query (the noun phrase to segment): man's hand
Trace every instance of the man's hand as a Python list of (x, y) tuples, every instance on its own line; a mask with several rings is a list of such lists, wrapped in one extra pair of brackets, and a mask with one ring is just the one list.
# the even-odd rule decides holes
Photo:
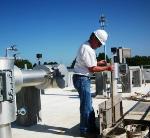
[(104, 60), (100, 60), (102, 61), (98, 61), (97, 64), (97, 65), (101, 65), (106, 66), (107, 64), (108, 63)]
[(112, 65), (108, 66), (107, 67), (107, 71), (113, 71), (114, 70)]

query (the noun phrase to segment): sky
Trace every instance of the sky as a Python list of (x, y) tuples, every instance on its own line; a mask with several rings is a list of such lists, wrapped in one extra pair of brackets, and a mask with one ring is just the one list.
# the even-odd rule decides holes
[[(16, 52), (8, 52), (9, 56), (15, 53), (17, 53), (20, 58), (27, 59), (33, 63), (37, 62), (36, 57), (36, 53), (42, 53), (42, 62), (57, 62), (69, 66), (75, 58), (79, 47), (83, 43), (88, 40), (91, 33), (100, 27), (99, 19), (102, 14), (106, 16), (106, 24), (105, 28), (109, 36), (106, 44), (108, 57), (111, 57), (111, 47), (120, 47), (131, 48), (132, 56), (138, 55), (143, 56), (150, 56), (150, 0), (0, 0), (0, 56), (5, 56), (6, 49), (12, 45), (16, 45), (18, 51)], [(95, 53), (104, 52), (104, 48), (99, 48)]]

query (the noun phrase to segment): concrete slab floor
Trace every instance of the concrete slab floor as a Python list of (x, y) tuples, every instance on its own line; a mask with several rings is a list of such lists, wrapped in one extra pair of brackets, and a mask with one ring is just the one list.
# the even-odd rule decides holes
[[(41, 113), (42, 121), (40, 122), (36, 125), (28, 127), (22, 127), (17, 125), (13, 123), (12, 126), (12, 134), (13, 138), (63, 138), (80, 137), (79, 130), (79, 114), (80, 116), (79, 109), (79, 100), (78, 93), (72, 88), (58, 89), (60, 88), (53, 88), (45, 90), (45, 94), (41, 94), (41, 104), (42, 108)], [(98, 109), (98, 103), (105, 101), (103, 100), (105, 99), (97, 99), (93, 98), (93, 105), (96, 113)], [(91, 88), (93, 92), (95, 92), (94, 88)], [(97, 112), (96, 114), (97, 117)]]
[[(58, 89), (60, 88), (53, 88), (45, 90), (45, 94), (41, 94), (41, 109), (42, 107), (41, 113), (42, 121), (40, 122), (36, 125), (29, 127), (21, 127), (13, 124), (12, 127), (12, 134), (13, 138), (70, 138), (75, 137), (80, 138), (79, 129), (79, 114), (80, 116), (79, 109), (79, 100), (78, 93), (72, 88)], [(145, 93), (149, 91), (150, 91), (150, 84), (146, 84), (148, 85), (144, 85), (141, 87), (136, 87), (132, 89), (132, 93), (125, 94), (122, 94), (122, 97), (125, 97), (131, 95), (135, 92)], [(123, 100), (123, 109), (124, 113), (132, 107), (138, 101), (133, 101)], [(99, 99), (93, 98), (93, 106), (97, 117), (97, 115), (98, 105), (102, 102), (106, 100), (107, 99)], [(95, 87), (93, 86), (91, 88), (93, 94), (95, 91)]]

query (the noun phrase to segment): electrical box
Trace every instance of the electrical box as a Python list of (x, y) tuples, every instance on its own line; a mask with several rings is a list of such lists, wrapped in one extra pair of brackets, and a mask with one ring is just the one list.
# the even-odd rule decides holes
[(119, 58), (119, 63), (125, 63), (124, 59), (126, 58), (130, 58), (131, 56), (131, 49), (129, 48), (118, 48), (118, 50), (117, 54)]
[(123, 48), (122, 51), (122, 57), (125, 58), (130, 58), (131, 56), (131, 49), (129, 48)]

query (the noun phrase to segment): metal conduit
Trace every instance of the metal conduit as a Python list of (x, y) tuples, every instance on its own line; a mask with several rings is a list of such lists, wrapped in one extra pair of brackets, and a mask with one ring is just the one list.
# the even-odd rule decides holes
[(15, 66), (14, 69), (15, 86), (15, 91), (16, 93), (20, 91), (22, 87), (34, 86), (40, 89), (45, 89), (49, 87), (50, 87), (51, 77), (52, 72), (53, 72), (51, 68), (51, 66), (38, 66), (35, 68), (31, 70), (22, 70)]
[(41, 69), (37, 70), (22, 70), (22, 72), (23, 82), (22, 87), (29, 86), (34, 86), (39, 85), (45, 81), (45, 78), (47, 74), (46, 71), (45, 71)]

